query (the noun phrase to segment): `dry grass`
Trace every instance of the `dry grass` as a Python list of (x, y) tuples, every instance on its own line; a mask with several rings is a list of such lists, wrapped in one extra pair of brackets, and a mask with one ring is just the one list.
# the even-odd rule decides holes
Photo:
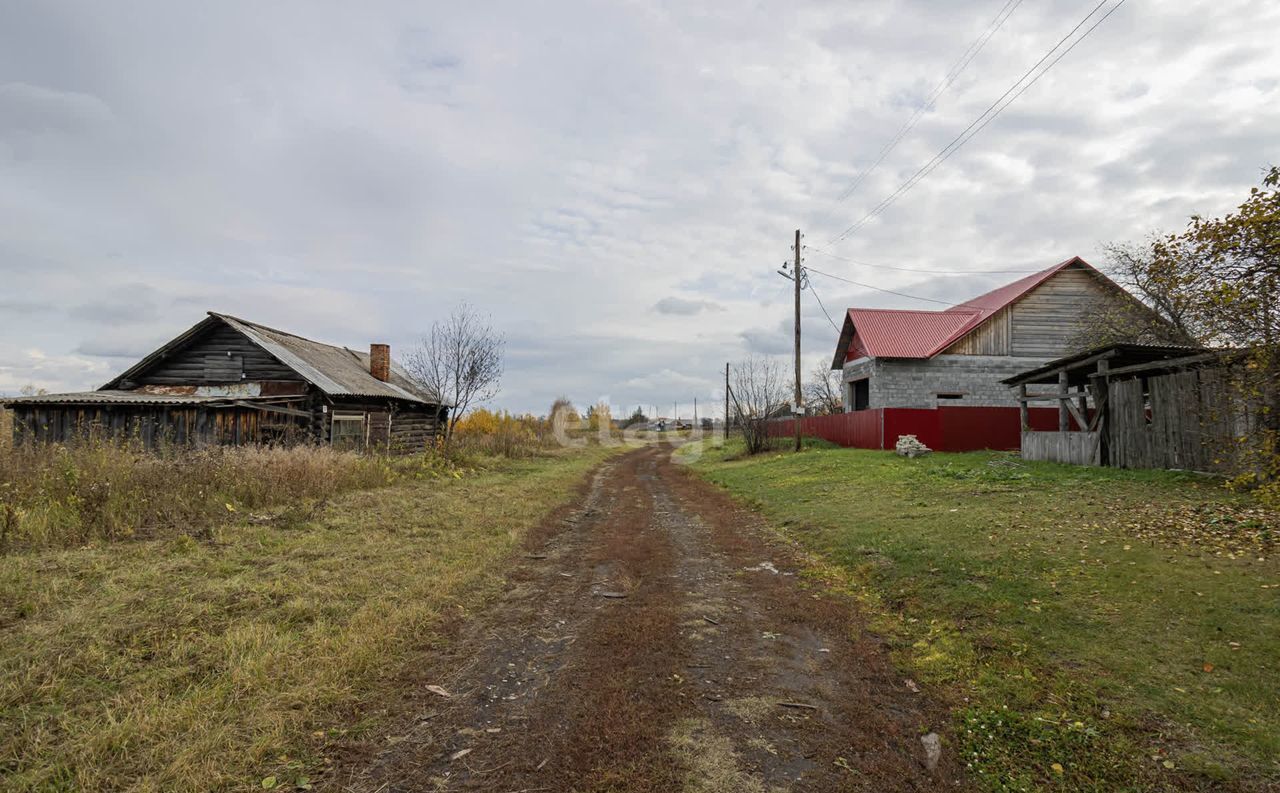
[[(608, 452), (593, 449), (495, 466), (488, 471), (357, 492), (335, 498), (319, 515), (283, 526), (241, 521), (217, 528), (209, 543), (183, 535), (71, 548), (27, 548), (0, 557), (0, 777), (6, 790), (220, 790), (275, 786), (293, 789), (322, 775), (331, 738), (377, 733), (383, 724), (377, 704), (387, 699), (416, 656), (445, 640), (440, 626), (495, 592), (503, 563), (532, 526), (570, 497), (585, 472)], [(263, 475), (280, 457), (243, 457)]]
[(0, 446), (0, 550), (39, 546), (71, 546), (97, 541), (179, 534), (205, 537), (212, 527), (236, 518), (243, 510), (260, 510), (394, 483), (407, 478), (445, 475), (453, 469), (435, 457), (379, 458), (334, 451), (326, 447), (264, 448), (223, 448), (152, 455), (121, 444), (100, 442), (63, 446), (36, 445)]
[(716, 733), (712, 724), (707, 719), (687, 719), (677, 723), (669, 738), (674, 753), (688, 772), (683, 789), (685, 793), (720, 793), (724, 791), (737, 791), (741, 793), (767, 793), (772, 790), (768, 788), (757, 778), (743, 771), (731, 740)]
[(0, 454), (5, 454), (12, 445), (13, 429), (13, 417), (12, 412), (0, 406)]

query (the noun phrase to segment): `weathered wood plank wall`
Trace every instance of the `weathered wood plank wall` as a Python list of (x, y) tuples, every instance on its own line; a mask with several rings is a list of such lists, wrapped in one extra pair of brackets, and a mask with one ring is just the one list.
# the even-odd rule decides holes
[(256, 443), (261, 440), (262, 412), (253, 409), (238, 407), (162, 406), (67, 406), (55, 405), (45, 406), (19, 405), (14, 408), (14, 438), (20, 443), (70, 443), (107, 440), (133, 442), (148, 450), (154, 450), (167, 445), (180, 446), (235, 445)]
[(1081, 465), (1099, 465), (1099, 432), (1055, 432), (1027, 431), (1022, 433), (1021, 451), (1023, 459), (1037, 461), (1048, 461)]
[(1070, 268), (1060, 272), (1035, 289), (1011, 307), (1011, 330), (1010, 353), (1015, 356), (1054, 358), (1068, 353), (1075, 338), (1082, 329), (1082, 324), (1096, 306), (1116, 299), (1115, 295), (1100, 284), (1095, 276), (1082, 268)]
[(1182, 469), (1210, 472), (1228, 470), (1234, 458), (1231, 449), (1234, 437), (1247, 433), (1248, 416), (1230, 387), (1229, 374), (1220, 368), (1169, 373), (1151, 377), (1114, 381), (1110, 384), (1109, 445), (1112, 465), (1116, 467)]
[(980, 327), (959, 340), (944, 351), (945, 354), (980, 355), (1009, 355), (1011, 351), (1011, 309), (1006, 307), (993, 315)]

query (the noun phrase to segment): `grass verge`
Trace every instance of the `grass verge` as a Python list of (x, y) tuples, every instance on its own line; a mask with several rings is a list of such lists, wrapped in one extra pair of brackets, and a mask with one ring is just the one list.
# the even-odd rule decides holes
[(1067, 789), (1092, 790), (1229, 787), (1259, 790), (1280, 782), (1280, 564), (1275, 556), (1279, 518), (1201, 476), (1168, 472), (1111, 470), (1022, 462), (1007, 454), (979, 453), (906, 460), (884, 452), (820, 448), (735, 460), (741, 449), (731, 442), (725, 450), (705, 453), (693, 468), (762, 511), (783, 533), (814, 552), (814, 574), (855, 591), (872, 612), (874, 628), (888, 636), (904, 669), (954, 705), (958, 750), (978, 787), (993, 790)]
[(441, 623), (478, 606), (500, 581), (502, 564), (525, 533), (571, 496), (586, 472), (610, 452), (595, 447), (500, 463), (471, 475), (399, 484), (337, 497), (316, 514), (266, 523), (239, 522), (217, 527), (207, 542), (184, 535), (59, 550), (34, 548), (0, 556), (0, 777), (6, 790), (218, 790), (251, 787), (306, 788), (324, 769), (329, 738), (380, 726), (368, 705), (386, 697), (411, 659), (443, 641)]

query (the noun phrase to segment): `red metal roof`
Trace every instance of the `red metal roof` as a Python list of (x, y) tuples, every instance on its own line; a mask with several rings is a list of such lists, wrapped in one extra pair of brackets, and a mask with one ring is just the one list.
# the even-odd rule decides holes
[(879, 357), (927, 358), (932, 356), (941, 339), (956, 337), (963, 334), (967, 328), (979, 321), (980, 312), (973, 310), (921, 311), (853, 308), (848, 310), (848, 317), (868, 356)]
[(1021, 298), (1057, 273), (1073, 265), (1081, 266), (1095, 272), (1093, 267), (1077, 256), (1051, 267), (1018, 280), (965, 302), (940, 311), (850, 308), (848, 312), (833, 368), (840, 368), (854, 341), (855, 332), (866, 355), (873, 357), (908, 358), (931, 358), (976, 328), (996, 313)]

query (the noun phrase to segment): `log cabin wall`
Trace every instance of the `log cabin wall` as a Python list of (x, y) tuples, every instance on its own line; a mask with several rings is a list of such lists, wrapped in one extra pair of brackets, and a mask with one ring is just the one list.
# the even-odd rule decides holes
[(154, 385), (207, 385), (257, 381), (301, 382), (302, 378), (235, 329), (225, 325), (216, 325), (180, 349), (173, 352), (138, 376), (135, 384)]
[(104, 441), (134, 443), (150, 451), (172, 446), (193, 447), (254, 444), (262, 441), (263, 412), (251, 408), (231, 406), (45, 405), (16, 405), (12, 410), (14, 418), (14, 438), (17, 443), (58, 443), (67, 444)]
[(331, 400), (319, 415), (319, 442), (331, 445), (333, 437), (333, 415), (361, 415), (363, 419), (362, 431), (364, 439), (362, 449), (374, 453), (405, 454), (421, 453), (433, 444), (436, 438), (443, 430), (443, 409), (431, 405), (387, 400), (381, 402), (351, 398)]

